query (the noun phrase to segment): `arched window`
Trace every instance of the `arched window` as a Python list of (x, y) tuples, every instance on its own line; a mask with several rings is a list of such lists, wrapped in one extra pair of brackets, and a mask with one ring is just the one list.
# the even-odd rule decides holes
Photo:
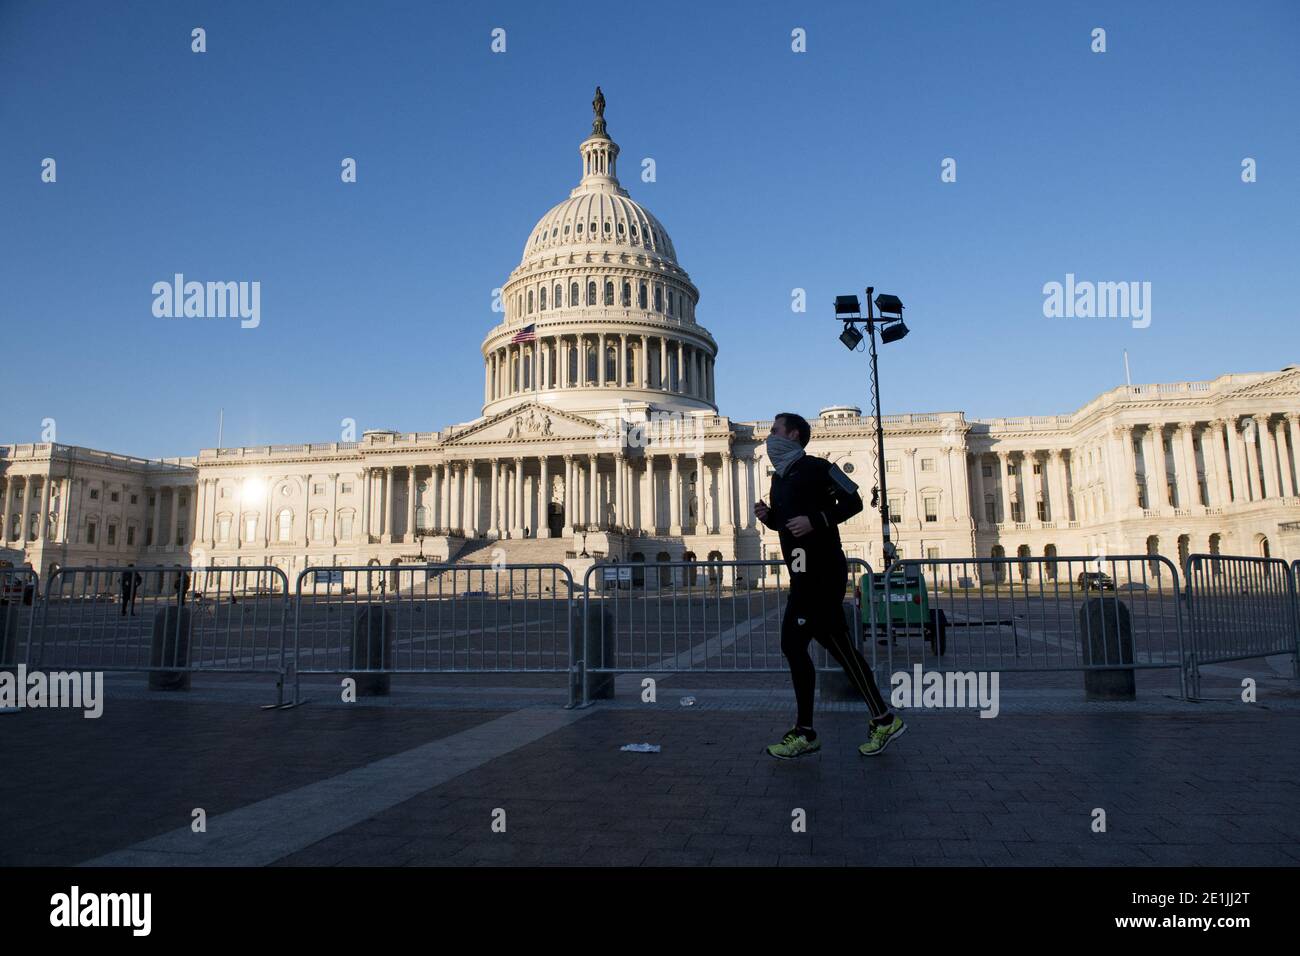
[(631, 306), (631, 287), (630, 283), (625, 281), (622, 287), (622, 303), (623, 307), (627, 308)]
[(572, 282), (570, 285), (569, 297), (570, 307), (577, 307), (580, 303), (580, 288), (578, 282)]
[(617, 378), (618, 363), (617, 358), (617, 350), (612, 346), (607, 346), (606, 351), (605, 362), (606, 368), (605, 373), (607, 383), (615, 382)]
[(539, 311), (547, 311), (547, 289), (543, 285), (539, 292)]
[(423, 506), (421, 506), (416, 509), (416, 529), (428, 529), (427, 516), (427, 509)]
[(675, 294), (671, 289), (668, 293), (668, 314), (671, 315), (675, 314)]
[(579, 355), (578, 349), (575, 347), (567, 350), (568, 354), (568, 380), (571, 386), (576, 385), (578, 381)]
[(527, 311), (530, 315), (533, 311), (533, 292), (530, 288), (527, 293)]
[(614, 282), (606, 280), (605, 287), (604, 304), (607, 306), (613, 306), (615, 302)]
[(292, 529), (293, 525), (292, 512), (288, 509), (282, 509), (277, 516), (277, 541), (284, 543), (288, 543), (292, 537)]
[(641, 282), (639, 285), (638, 298), (638, 308), (645, 310), (647, 306), (647, 288), (645, 283)]
[(663, 291), (661, 286), (657, 285), (656, 284), (654, 292), (654, 310), (658, 312), (663, 312)]
[(326, 514), (324, 511), (315, 511), (311, 516), (311, 536), (314, 541), (321, 541), (325, 537), (324, 532), (325, 528)]
[(523, 384), (522, 386), (524, 390), (531, 388), (532, 357), (530, 353), (525, 353), (523, 357)]
[(589, 281), (587, 288), (587, 305), (592, 306), (597, 305), (597, 285), (595, 281)]
[(586, 378), (589, 383), (598, 381), (597, 356), (597, 350), (595, 346), (588, 344), (585, 350)]
[(562, 294), (563, 288), (561, 284), (557, 283), (554, 287), (554, 307), (557, 309), (562, 308), (563, 298)]
[(625, 383), (640, 384), (636, 382), (636, 367), (635, 356), (633, 348), (629, 348), (627, 354), (626, 367), (624, 377)]
[(576, 224), (576, 232), (579, 236), (582, 234), (584, 229), (584, 225), (581, 221)]

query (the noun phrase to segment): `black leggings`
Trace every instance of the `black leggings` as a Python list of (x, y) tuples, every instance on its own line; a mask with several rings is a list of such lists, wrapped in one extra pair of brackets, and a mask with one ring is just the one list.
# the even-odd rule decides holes
[(844, 671), (863, 698), (874, 718), (880, 718), (890, 711), (881, 695), (869, 665), (854, 644), (844, 614), (844, 598), (847, 581), (847, 567), (842, 571), (814, 579), (807, 575), (792, 576), (791, 588), (782, 626), (782, 651), (788, 662), (796, 697), (799, 727), (812, 727), (816, 671), (808, 649), (813, 638), (823, 645)]

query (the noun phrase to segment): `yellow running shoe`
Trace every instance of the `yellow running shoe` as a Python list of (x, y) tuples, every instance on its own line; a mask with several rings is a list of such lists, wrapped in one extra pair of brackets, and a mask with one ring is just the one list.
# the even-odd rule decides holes
[(766, 748), (767, 753), (775, 758), (788, 760), (811, 754), (820, 750), (820, 739), (809, 740), (798, 728), (793, 728), (784, 735), (780, 743), (771, 745)]
[(872, 726), (869, 740), (859, 747), (860, 754), (864, 756), (874, 756), (883, 752), (890, 742), (905, 732), (906, 726), (902, 719), (895, 715), (893, 723), (883, 726)]

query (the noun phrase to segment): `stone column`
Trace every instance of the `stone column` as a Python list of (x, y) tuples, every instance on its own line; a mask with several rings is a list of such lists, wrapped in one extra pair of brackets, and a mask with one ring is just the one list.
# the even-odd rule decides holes
[(973, 463), (975, 478), (975, 499), (973, 516), (976, 530), (980, 529), (986, 522), (985, 504), (984, 500), (985, 492), (982, 469), (984, 455), (972, 452), (971, 459)]
[(510, 499), (512, 513), (510, 517), (510, 538), (522, 538), (523, 528), (523, 457), (515, 456)]
[(640, 379), (640, 387), (643, 389), (649, 389), (649, 354), (648, 349), (649, 341), (649, 337), (643, 334), (640, 336), (640, 343), (637, 351), (638, 363), (638, 368)]
[[(174, 542), (178, 528), (179, 504), (179, 487), (173, 487), (171, 500), (170, 519), (168, 530), (168, 550), (178, 547)], [(268, 481), (267, 513), (267, 530), (269, 535), (269, 525), (270, 497), (273, 484)]]
[[(1291, 455), (1291, 463), (1295, 480), (1300, 484), (1300, 413), (1287, 413), (1286, 420), (1288, 425)], [(1300, 487), (1296, 487), (1296, 493), (1300, 495)]]
[(310, 547), (311, 505), (312, 479), (312, 474), (308, 473), (305, 475), (304, 488), (303, 531), (301, 542), (301, 546), (305, 548)]
[(1257, 446), (1258, 438), (1258, 422), (1252, 417), (1245, 420), (1242, 435), (1243, 448), (1245, 453), (1245, 471), (1247, 486), (1249, 490), (1249, 500), (1260, 500), (1263, 496), (1259, 476), (1259, 462)]
[(573, 456), (567, 454), (563, 456), (565, 473), (564, 482), (564, 524), (562, 530), (563, 536), (567, 538), (572, 536), (576, 522), (573, 490), (574, 482)]
[(730, 450), (725, 450), (721, 458), (722, 468), (721, 511), (721, 531), (725, 534), (734, 534), (735, 528), (734, 512), (736, 503), (735, 499), (733, 475), (733, 456)]
[[(154, 500), (153, 540), (152, 547), (158, 548), (163, 545), (161, 518), (162, 487), (158, 485), (154, 490)], [(242, 485), (239, 490), (240, 514), (236, 514), (235, 521), (237, 531), (236, 538), (237, 542), (242, 542), (243, 532), (242, 512), (243, 508)]]
[(706, 493), (709, 477), (704, 454), (702, 453), (696, 457), (697, 467), (697, 484), (696, 488), (697, 508), (697, 515), (696, 534), (706, 534), (710, 532), (710, 527), (706, 510)]
[(1037, 502), (1040, 491), (1039, 482), (1040, 476), (1035, 476), (1033, 470), (1037, 462), (1036, 453), (1032, 450), (1022, 451), (1021, 460), (1021, 474), (1022, 518), (1025, 523), (1032, 524), (1037, 522)]
[(1239, 423), (1236, 417), (1232, 416), (1225, 421), (1225, 436), (1227, 440), (1231, 480), (1231, 502), (1245, 502), (1251, 500), (1246, 475), (1245, 450), (1239, 429)]
[(645, 502), (646, 512), (642, 516), (642, 528), (649, 534), (658, 534), (658, 510), (656, 498), (655, 473), (654, 465), (655, 455), (647, 449), (644, 455), (644, 479), (647, 490), (641, 494)]
[(330, 509), (327, 516), (327, 520), (330, 530), (330, 539), (331, 546), (336, 546), (338, 542), (337, 535), (338, 531), (337, 522), (337, 507), (338, 485), (339, 473), (333, 473), (329, 475), (331, 483), (331, 494)]
[(618, 348), (618, 364), (616, 380), (620, 387), (627, 387), (628, 336), (625, 334), (619, 334), (618, 339), (619, 343)]
[(6, 543), (10, 540), (11, 526), (11, 512), (13, 505), (13, 491), (16, 477), (11, 474), (5, 478), (5, 489), (3, 513), (0, 517), (0, 543)]
[[(45, 542), (48, 536), (47, 531), (50, 494), (50, 479), (47, 474), (41, 477), (41, 491), (37, 527), (37, 542)], [(118, 540), (124, 540), (125, 534), (125, 522), (121, 522), (120, 533), (122, 537)]]
[(416, 466), (411, 464), (408, 468), (406, 522), (404, 540), (408, 543), (414, 543), (415, 537), (416, 491)]
[(625, 507), (624, 486), (626, 463), (626, 456), (620, 452), (614, 455), (614, 523), (621, 527), (625, 527)]
[(1064, 527), (1067, 523), (1068, 508), (1065, 515), (1062, 507), (1064, 494), (1061, 485), (1060, 477), (1061, 459), (1061, 450), (1057, 448), (1050, 448), (1047, 452), (1047, 464), (1048, 508), (1047, 512), (1049, 519), (1056, 524), (1058, 528)]
[(1140, 504), (1137, 493), (1136, 464), (1133, 442), (1133, 425), (1123, 424), (1116, 428), (1116, 436), (1120, 443), (1120, 451), (1121, 485), (1119, 489), (1119, 513), (1121, 517), (1139, 509)]
[(680, 456), (677, 452), (673, 452), (668, 455), (670, 464), (669, 491), (669, 503), (670, 507), (669, 522), (669, 534), (675, 536), (682, 535), (680, 496), (680, 483), (679, 460)]
[(1168, 475), (1164, 447), (1164, 434), (1163, 423), (1154, 423), (1149, 428), (1149, 434), (1153, 449), (1150, 462), (1150, 469), (1154, 472), (1155, 484), (1155, 493), (1154, 500), (1148, 504), (1159, 514), (1168, 507)]
[(1194, 440), (1195, 422), (1185, 422), (1179, 429), (1182, 441), (1182, 455), (1185, 461), (1185, 480), (1184, 484), (1187, 490), (1185, 500), (1180, 496), (1180, 506), (1185, 507), (1195, 507), (1201, 505), (1201, 497), (1199, 481), (1199, 470), (1197, 466)]
[(1000, 451), (995, 453), (997, 458), (999, 471), (999, 485), (1001, 489), (1001, 496), (1002, 512), (1000, 516), (1002, 524), (1011, 523), (1012, 517), (1010, 490), (1010, 478), (1008, 474), (1009, 456), (1007, 452)]
[(393, 532), (393, 487), (394, 467), (384, 467), (381, 472), (382, 516), (382, 539), (384, 543), (392, 543), (394, 539)]
[(676, 390), (679, 394), (684, 391), (684, 381), (686, 373), (684, 362), (684, 347), (681, 339), (675, 342), (677, 354), (676, 357), (677, 360), (676, 365), (678, 372), (678, 380)]
[(543, 454), (540, 459), (540, 478), (537, 509), (538, 513), (536, 537), (541, 538), (551, 538), (551, 533), (549, 527), (549, 505), (551, 500), (550, 485), (549, 456)]
[(1260, 434), (1260, 444), (1263, 463), (1261, 476), (1264, 489), (1264, 498), (1270, 498), (1277, 497), (1281, 494), (1279, 484), (1277, 449), (1270, 416), (1266, 414), (1257, 417), (1257, 421)]
[(604, 333), (599, 333), (598, 339), (597, 385), (602, 388), (606, 386), (606, 338)]
[(589, 453), (589, 489), (590, 497), (589, 502), (588, 523), (603, 528), (604, 516), (601, 511), (600, 502), (600, 494), (598, 464), (598, 455)]
[(1207, 480), (1209, 487), (1209, 506), (1220, 507), (1230, 502), (1229, 489), (1224, 451), (1224, 443), (1226, 424), (1224, 419), (1216, 419), (1210, 422), (1202, 437), (1202, 448), (1206, 466)]
[(490, 496), (489, 537), (501, 538), (500, 503), (500, 459), (495, 457), (491, 461), (490, 484)]
[(670, 379), (668, 372), (667, 357), (667, 343), (665, 338), (661, 335), (659, 338), (660, 346), (660, 380), (658, 384), (658, 388), (665, 391), (669, 389)]

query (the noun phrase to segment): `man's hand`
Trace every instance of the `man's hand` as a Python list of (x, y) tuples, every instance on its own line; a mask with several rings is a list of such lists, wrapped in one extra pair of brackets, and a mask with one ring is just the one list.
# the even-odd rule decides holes
[(794, 537), (802, 537), (812, 532), (813, 526), (810, 520), (807, 516), (799, 516), (786, 521), (786, 528)]
[(754, 511), (755, 517), (761, 521), (765, 522), (770, 511), (769, 507), (765, 501), (760, 500), (754, 504)]

